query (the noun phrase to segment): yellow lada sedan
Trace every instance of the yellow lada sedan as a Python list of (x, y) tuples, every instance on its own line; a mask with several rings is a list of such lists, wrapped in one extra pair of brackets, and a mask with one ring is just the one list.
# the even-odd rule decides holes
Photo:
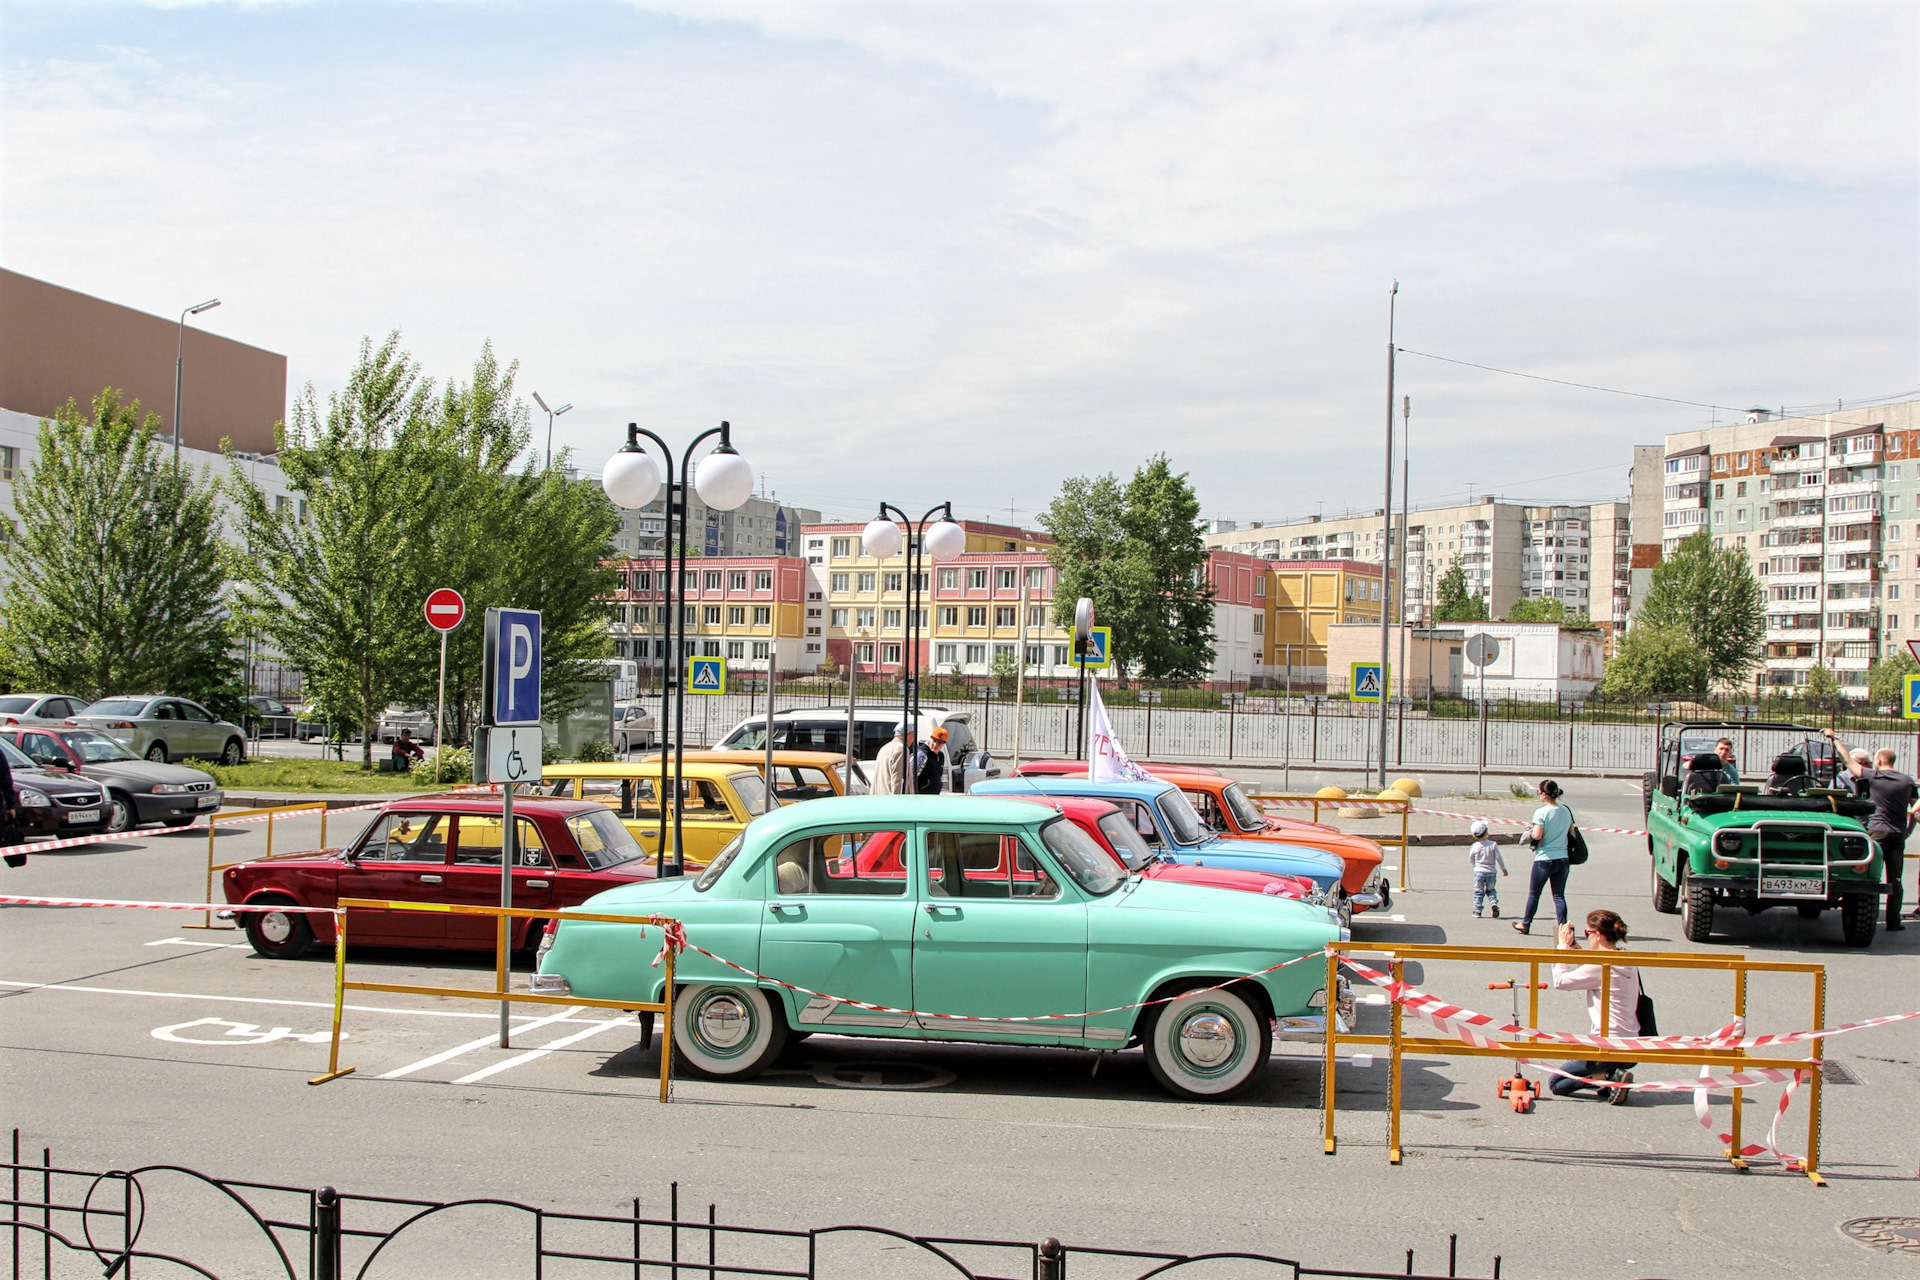
[[(715, 763), (687, 761), (682, 769), (680, 819), (686, 865), (704, 866), (755, 818), (768, 810), (767, 788), (759, 770), (749, 763)], [(543, 768), (539, 795), (597, 801), (611, 807), (650, 857), (660, 852), (662, 767), (658, 757), (636, 762), (552, 764)], [(671, 804), (665, 814), (670, 843), (674, 816)]]
[[(849, 767), (846, 756), (833, 752), (776, 749), (773, 754), (774, 780), (774, 798), (782, 804), (843, 794), (865, 794), (868, 788), (865, 775), (857, 763), (851, 766), (851, 786), (848, 781)], [(764, 777), (766, 757), (762, 751), (705, 748), (685, 750), (683, 758), (686, 762), (714, 763), (753, 768)], [(643, 757), (643, 763), (654, 764), (660, 757), (658, 752)]]

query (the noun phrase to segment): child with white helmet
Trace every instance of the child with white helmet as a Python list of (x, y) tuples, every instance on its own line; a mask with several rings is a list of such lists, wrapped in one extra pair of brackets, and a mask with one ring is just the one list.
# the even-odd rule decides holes
[(1496, 869), (1499, 875), (1507, 875), (1508, 871), (1497, 843), (1489, 837), (1489, 826), (1485, 820), (1475, 819), (1468, 830), (1474, 840), (1469, 849), (1469, 858), (1474, 873), (1473, 900), (1473, 914), (1477, 919), (1483, 915), (1483, 905), (1490, 905), (1493, 918), (1500, 918), (1496, 884)]

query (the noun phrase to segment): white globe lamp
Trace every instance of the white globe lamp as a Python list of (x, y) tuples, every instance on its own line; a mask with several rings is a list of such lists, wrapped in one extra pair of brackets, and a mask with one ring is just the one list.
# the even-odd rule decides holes
[(966, 535), (962, 526), (950, 520), (941, 520), (927, 528), (923, 537), (923, 546), (934, 561), (944, 561), (954, 559), (964, 553), (966, 544)]
[(695, 488), (703, 502), (711, 508), (726, 511), (737, 509), (752, 496), (754, 477), (751, 466), (730, 445), (723, 445), (702, 459), (696, 470)]
[(632, 509), (644, 507), (658, 495), (662, 482), (661, 471), (654, 458), (643, 450), (631, 446), (613, 454), (603, 469), (603, 486), (609, 499), (620, 507)]
[(881, 560), (890, 558), (898, 553), (903, 543), (903, 534), (899, 525), (890, 520), (879, 518), (867, 524), (862, 535), (862, 546), (866, 555)]

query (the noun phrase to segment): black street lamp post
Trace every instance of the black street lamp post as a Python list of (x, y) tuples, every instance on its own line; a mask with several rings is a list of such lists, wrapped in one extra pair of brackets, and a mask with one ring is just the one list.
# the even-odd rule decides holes
[[(911, 521), (899, 507), (882, 501), (878, 516), (862, 530), (862, 551), (883, 562), (905, 546), (905, 605), (901, 667), (903, 723), (917, 727), (919, 700), (920, 639), (925, 629), (919, 621), (920, 602), (931, 596), (931, 582), (920, 585), (928, 556), (937, 561), (952, 559), (965, 551), (965, 530), (953, 521), (950, 502), (931, 507), (917, 522)], [(902, 794), (913, 792), (911, 753), (902, 753)]]
[[(661, 734), (672, 724), (672, 751), (662, 753), (660, 848), (657, 855), (660, 876), (685, 874), (682, 834), (682, 794), (685, 692), (686, 629), (684, 615), (688, 475), (694, 474), (692, 488), (710, 509), (735, 510), (752, 495), (753, 470), (731, 445), (729, 422), (696, 435), (682, 453), (677, 474), (671, 447), (657, 434), (629, 423), (626, 445), (607, 462), (602, 480), (609, 499), (622, 508), (644, 508), (662, 490), (662, 468), (638, 441), (643, 436), (658, 446), (664, 458), (665, 514), (662, 593), (665, 607)], [(717, 435), (721, 441), (693, 470), (693, 452), (701, 443)], [(669, 803), (672, 810), (672, 863), (667, 863)]]

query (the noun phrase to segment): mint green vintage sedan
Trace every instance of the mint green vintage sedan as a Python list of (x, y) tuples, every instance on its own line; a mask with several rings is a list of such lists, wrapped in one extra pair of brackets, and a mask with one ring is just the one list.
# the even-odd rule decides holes
[[(685, 1068), (709, 1078), (745, 1078), (766, 1068), (796, 1032), (1114, 1049), (1139, 1044), (1157, 1081), (1177, 1096), (1220, 1100), (1245, 1087), (1266, 1063), (1276, 1028), (1309, 1034), (1325, 1025), (1325, 967), (1316, 958), (1260, 975), (1278, 962), (1319, 952), (1341, 932), (1327, 909), (1299, 901), (1140, 878), (1059, 813), (1024, 801), (962, 796), (855, 797), (820, 799), (760, 816), (697, 877), (635, 883), (592, 897), (581, 910), (677, 917), (692, 942), (774, 981), (756, 980), (688, 949), (677, 971), (674, 1042)], [(628, 926), (564, 918), (543, 947), (535, 991), (638, 1003), (660, 1001), (663, 985)], [(879, 1012), (791, 990), (781, 982), (902, 1012)], [(1013, 1019), (1068, 1014), (1036, 1023)]]

